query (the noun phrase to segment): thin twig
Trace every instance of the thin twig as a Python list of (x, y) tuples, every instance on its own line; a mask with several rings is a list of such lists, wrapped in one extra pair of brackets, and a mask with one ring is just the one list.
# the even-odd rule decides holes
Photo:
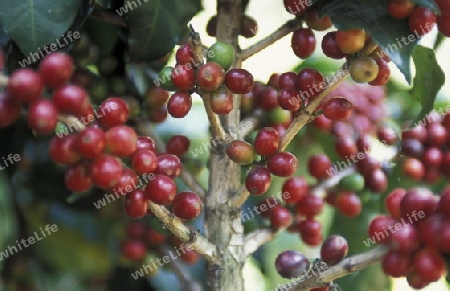
[(2, 74), (0, 74), (0, 86), (2, 87), (6, 87), (8, 84), (8, 79), (10, 79), (6, 76)]
[(294, 19), (288, 21), (271, 34), (262, 40), (251, 46), (246, 49), (242, 50), (238, 55), (240, 59), (244, 60), (248, 58), (261, 51), (295, 30), (301, 25), (301, 19)]
[(252, 254), (260, 247), (271, 241), (277, 236), (278, 232), (279, 231), (269, 228), (266, 228), (262, 229), (258, 229), (246, 235), (244, 239), (244, 252), (245, 258), (246, 258)]
[[(279, 147), (279, 151), (283, 151), (289, 144), (295, 136), (304, 126), (310, 122), (315, 118), (313, 114), (325, 98), (349, 76), (349, 69), (348, 71), (349, 62), (346, 62), (329, 80), (325, 88), (321, 91), (319, 95), (310, 102), (299, 114), (294, 120), (281, 138)], [(377, 46), (371, 42), (362, 50), (361, 54), (366, 55), (370, 54)]]
[[(349, 74), (348, 68), (349, 62), (347, 62), (329, 79), (328, 83), (321, 93), (304, 108), (294, 120), (281, 138), (278, 151), (283, 151), (289, 144), (298, 132), (307, 124), (314, 119), (313, 113), (318, 108), (320, 104), (338, 85), (342, 83)], [(246, 201), (250, 194), (245, 187), (242, 187), (236, 191), (236, 195), (228, 202), (231, 207), (238, 208)], [(368, 55), (378, 46), (371, 42), (361, 51), (361, 55)]]
[(279, 287), (275, 290), (300, 291), (307, 291), (313, 288), (328, 286), (330, 282), (349, 274), (363, 269), (380, 262), (387, 251), (383, 246), (369, 251), (365, 253), (356, 255), (345, 259), (338, 264), (321, 272), (318, 276), (307, 276), (303, 275), (294, 279), (289, 283)]
[(251, 124), (248, 128), (247, 125), (241, 133), (241, 136), (244, 137), (249, 134), (254, 130), (256, 129), (263, 115), (263, 111), (261, 110), (256, 110), (252, 115), (246, 118), (241, 121), (241, 124), (246, 124), (250, 122)]
[(120, 27), (127, 28), (128, 26), (126, 22), (122, 17), (115, 13), (107, 10), (98, 5), (95, 5), (95, 9), (94, 10), (90, 15), (93, 19), (96, 19), (101, 21), (104, 22), (115, 25)]
[[(182, 167), (181, 172), (179, 177), (183, 182), (187, 186), (199, 196), (203, 200), (206, 194), (206, 190), (202, 187), (191, 173)], [(142, 121), (138, 123), (137, 128), (138, 132), (142, 134), (150, 137), (154, 140), (156, 148), (158, 152), (165, 152), (166, 148), (163, 142), (160, 138), (154, 131), (150, 124), (146, 122)]]
[[(172, 269), (177, 276), (180, 282), (180, 286), (183, 286), (182, 290), (191, 291), (200, 291), (203, 289), (199, 283), (195, 281), (193, 281), (191, 274), (187, 271), (186, 267), (181, 264), (180, 261), (181, 260), (177, 260), (173, 259), (175, 260), (170, 260), (170, 264), (172, 268)], [(171, 250), (166, 246), (168, 245), (163, 245), (159, 247), (159, 249), (162, 255), (165, 256), (171, 257)]]
[(178, 218), (174, 217), (170, 211), (165, 207), (154, 203), (149, 200), (148, 205), (149, 209), (153, 212), (158, 219), (177, 237), (182, 241), (189, 244), (192, 249), (196, 251), (200, 254), (207, 260), (211, 262), (216, 262), (216, 246), (210, 242), (203, 236), (197, 232), (192, 231), (183, 224)]
[(221, 123), (220, 119), (218, 115), (212, 111), (211, 104), (211, 93), (207, 92), (201, 92), (200, 95), (202, 97), (204, 104), (205, 109), (210, 123), (212, 136), (213, 139), (218, 138), (222, 140), (226, 140), (226, 134), (224, 129)]

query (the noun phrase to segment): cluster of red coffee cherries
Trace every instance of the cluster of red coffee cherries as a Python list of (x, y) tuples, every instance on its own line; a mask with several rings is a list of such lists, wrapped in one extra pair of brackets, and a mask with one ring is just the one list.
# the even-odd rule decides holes
[(389, 250), (382, 260), (382, 267), (385, 273), (395, 278), (406, 277), (410, 286), (417, 289), (423, 288), (432, 282), (439, 280), (447, 271), (446, 262), (444, 256), (450, 255), (450, 237), (447, 233), (450, 229), (450, 188), (445, 189), (441, 196), (434, 195), (431, 191), (425, 188), (416, 188), (408, 190), (399, 188), (392, 191), (386, 199), (386, 205), (389, 215), (381, 215), (373, 219), (369, 226), (369, 236), (373, 242), (388, 246)]
[[(315, 275), (325, 270), (330, 266), (333, 266), (337, 264), (345, 258), (348, 252), (348, 243), (344, 237), (337, 235), (330, 235), (324, 242), (321, 247), (320, 254), (322, 262), (316, 260), (312, 267), (309, 259), (305, 255), (298, 251), (294, 250), (288, 250), (280, 253), (276, 259), (275, 264), (276, 269), (279, 275), (284, 278), (289, 279), (297, 278), (302, 280), (301, 276), (306, 277), (310, 277), (309, 272)], [(311, 289), (311, 291), (327, 291), (329, 287), (320, 287), (318, 288)]]
[[(173, 248), (171, 250), (176, 257), (181, 259), (184, 262), (191, 265), (196, 263), (200, 259), (200, 255), (195, 251), (189, 248), (181, 247), (182, 242), (174, 236), (170, 234), (169, 230), (162, 229), (159, 221), (156, 217), (152, 217), (150, 221), (150, 226), (140, 221), (133, 221), (128, 223), (125, 229), (125, 234), (126, 238), (121, 245), (121, 251), (123, 256), (127, 259), (133, 261), (138, 261), (142, 260), (147, 256), (149, 252), (157, 252), (159, 247), (168, 241)], [(156, 267), (156, 264), (152, 265)]]
[(188, 43), (181, 46), (176, 52), (176, 63), (175, 67), (166, 66), (159, 72), (162, 88), (171, 91), (175, 91), (170, 97), (167, 102), (167, 111), (173, 117), (178, 118), (182, 118), (187, 115), (192, 106), (192, 102), (191, 93), (198, 91), (206, 92), (210, 92), (210, 96), (208, 96), (212, 111), (217, 114), (228, 114), (233, 108), (233, 94), (246, 94), (253, 90), (253, 77), (246, 69), (230, 69), (234, 59), (234, 50), (231, 45), (221, 42), (217, 42), (211, 46), (205, 54), (207, 58), (207, 62), (203, 64), (203, 57), (193, 51), (193, 47)]
[(437, 181), (441, 176), (450, 177), (450, 171), (448, 167), (450, 160), (450, 152), (448, 148), (450, 144), (450, 114), (447, 114), (443, 117), (437, 114), (430, 114), (427, 119), (421, 121), (425, 124), (420, 124), (402, 133), (402, 138), (400, 148), (400, 154), (406, 156), (403, 162), (403, 170), (406, 175), (411, 178), (418, 181), (423, 181), (431, 183)]
[(408, 19), (409, 30), (422, 36), (428, 33), (436, 24), (440, 32), (444, 35), (448, 37), (450, 36), (450, 1), (446, 0), (436, 0), (434, 1), (440, 10), (441, 14), (438, 15), (425, 7), (416, 4), (412, 1), (408, 0), (389, 0), (387, 9), (390, 16), (396, 19)]

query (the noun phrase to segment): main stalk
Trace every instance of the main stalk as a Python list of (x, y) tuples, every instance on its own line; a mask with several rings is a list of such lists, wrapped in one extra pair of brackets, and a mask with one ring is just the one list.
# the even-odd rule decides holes
[[(209, 169), (210, 169), (209, 190), (206, 196), (205, 231), (208, 239), (218, 247), (219, 262), (215, 264), (209, 263), (208, 268), (208, 290), (215, 291), (244, 291), (244, 281), (242, 272), (245, 259), (243, 253), (243, 227), (240, 217), (240, 209), (230, 209), (227, 204), (229, 200), (240, 185), (240, 166), (229, 159), (226, 154), (223, 142), (222, 145), (211, 150)], [(241, 15), (241, 0), (217, 0), (217, 40), (233, 45), (237, 50)], [(220, 119), (226, 133), (234, 140), (240, 137), (235, 135), (238, 131), (240, 113), (239, 109), (240, 101), (240, 96), (234, 95), (234, 109), (227, 115)], [(240, 60), (236, 60), (234, 67), (240, 67)]]

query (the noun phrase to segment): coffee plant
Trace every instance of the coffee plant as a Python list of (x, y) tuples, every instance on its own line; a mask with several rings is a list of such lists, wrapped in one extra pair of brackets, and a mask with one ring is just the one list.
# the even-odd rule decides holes
[[(0, 199), (2, 210), (0, 226), (0, 290), (186, 290), (190, 291), (297, 290), (393, 290), (392, 278), (405, 278), (411, 288), (420, 289), (447, 276), (450, 265), (450, 128), (450, 104), (438, 96), (446, 79), (435, 52), (450, 35), (450, 0), (276, 0), (290, 20), (247, 48), (239, 43), (258, 35), (258, 23), (248, 12), (249, 0), (217, 0), (216, 12), (203, 27), (194, 27), (190, 20), (203, 9), (201, 1), (78, 0), (0, 1), (0, 6), (1, 45), (0, 106)], [(276, 72), (261, 60), (260, 69), (271, 73), (269, 80), (256, 80), (244, 62), (286, 36), (292, 44), (273, 58), (289, 53), (300, 59), (288, 72)], [(422, 37), (435, 36), (433, 49), (425, 46)], [(405, 86), (390, 74), (397, 69), (409, 86)], [(48, 230), (48, 224), (58, 226), (52, 235)], [(200, 130), (207, 121), (207, 133)], [(183, 126), (171, 125), (181, 119)]]

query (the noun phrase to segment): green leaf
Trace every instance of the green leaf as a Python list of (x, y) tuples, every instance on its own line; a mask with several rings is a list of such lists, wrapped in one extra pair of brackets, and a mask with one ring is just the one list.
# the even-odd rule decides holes
[[(57, 44), (57, 40), (71, 27), (79, 12), (79, 8), (83, 6), (85, 2), (81, 3), (81, 0), (39, 0), (19, 1), (12, 3), (6, 0), (0, 1), (0, 25), (4, 31), (18, 46), (25, 55), (38, 52), (41, 47), (43, 50), (44, 45)], [(64, 45), (63, 41), (60, 45)]]
[(434, 50), (437, 50), (442, 43), (446, 40), (446, 38), (440, 31), (437, 36), (434, 44), (433, 47)]
[(418, 40), (417, 36), (409, 31), (408, 27), (407, 20), (396, 20), (389, 15), (387, 11), (387, 6), (388, 0), (372, 1), (374, 0), (362, 0), (358, 1), (350, 0), (335, 0), (333, 1), (328, 1), (318, 7), (318, 11), (319, 15), (329, 15), (334, 25), (339, 29), (364, 28), (372, 37), (375, 43), (382, 47), (391, 59), (404, 75), (409, 84), (411, 83), (410, 58), (412, 51)]
[(413, 87), (410, 92), (411, 97), (421, 103), (422, 109), (419, 115), (413, 124), (422, 118), (433, 109), (434, 102), (438, 92), (445, 82), (445, 75), (442, 69), (437, 62), (435, 54), (433, 50), (422, 46), (417, 46), (413, 53), (413, 58), (416, 69), (416, 75), (413, 82)]
[(434, 1), (430, 0), (410, 0), (413, 2), (418, 5), (423, 6), (429, 9), (434, 12), (439, 13), (440, 11), (438, 7), (435, 3)]
[(201, 10), (201, 0), (186, 0), (181, 4), (176, 0), (159, 0), (142, 3), (142, 5), (136, 7), (131, 3), (136, 3), (136, 1), (130, 0), (126, 0), (122, 9), (127, 9), (128, 13), (125, 14), (125, 18), (129, 27), (130, 35), (128, 42), (131, 61), (151, 61), (159, 58), (170, 52), (178, 42), (186, 28), (188, 23), (195, 14)]

